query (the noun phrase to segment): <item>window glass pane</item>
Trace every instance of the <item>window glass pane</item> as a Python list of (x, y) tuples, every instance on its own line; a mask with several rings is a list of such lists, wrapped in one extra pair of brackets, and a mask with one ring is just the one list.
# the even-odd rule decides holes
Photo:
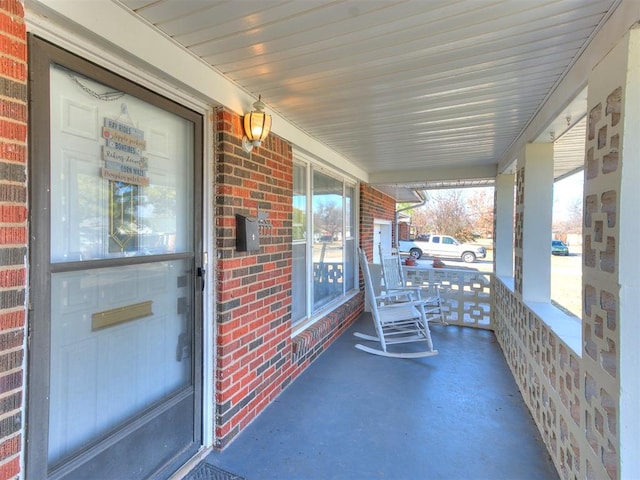
[(292, 246), (292, 320), (294, 323), (306, 317), (307, 292), (306, 271), (306, 243), (299, 243)]
[(344, 275), (345, 293), (355, 288), (355, 280), (354, 278), (356, 270), (355, 239), (348, 239), (345, 243), (345, 258)]
[(346, 210), (345, 215), (346, 219), (345, 226), (346, 230), (345, 234), (345, 238), (350, 238), (354, 237), (355, 230), (354, 205), (354, 198), (355, 198), (353, 186), (347, 186), (345, 190), (345, 206)]
[(346, 230), (345, 235), (346, 239), (345, 244), (345, 251), (344, 255), (345, 263), (344, 267), (345, 271), (344, 277), (345, 293), (354, 288), (355, 284), (354, 276), (357, 268), (356, 264), (355, 239), (355, 197), (355, 187), (347, 185), (345, 189), (345, 206), (346, 210), (345, 217)]
[(292, 236), (293, 240), (292, 251), (292, 320), (294, 323), (307, 317), (307, 300), (308, 296), (307, 271), (307, 231), (308, 227), (307, 204), (308, 189), (307, 180), (307, 167), (304, 165), (294, 164), (293, 177), (293, 209)]
[(306, 240), (307, 236), (307, 200), (306, 167), (301, 165), (294, 165), (293, 194), (293, 208), (292, 237), (294, 241), (299, 240)]
[(313, 172), (313, 231), (314, 235), (313, 254), (313, 305), (314, 311), (343, 294), (343, 187), (342, 182), (319, 172)]

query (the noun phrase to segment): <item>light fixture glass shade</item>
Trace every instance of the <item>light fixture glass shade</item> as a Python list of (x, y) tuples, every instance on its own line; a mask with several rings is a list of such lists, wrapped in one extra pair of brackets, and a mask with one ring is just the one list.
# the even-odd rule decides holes
[(256, 147), (260, 146), (261, 142), (268, 136), (271, 128), (271, 116), (263, 111), (265, 105), (260, 99), (253, 104), (254, 109), (255, 110), (244, 116), (244, 129), (247, 140), (254, 146)]

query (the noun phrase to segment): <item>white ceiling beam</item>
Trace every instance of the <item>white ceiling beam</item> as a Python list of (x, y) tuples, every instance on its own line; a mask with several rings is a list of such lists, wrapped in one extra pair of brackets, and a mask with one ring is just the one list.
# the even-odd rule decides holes
[(382, 172), (371, 173), (369, 177), (369, 183), (374, 185), (378, 184), (382, 185), (397, 184), (412, 184), (430, 181), (442, 181), (465, 180), (495, 178), (497, 174), (497, 170), (496, 165), (487, 165), (483, 166), (429, 168), (410, 170), (394, 170)]

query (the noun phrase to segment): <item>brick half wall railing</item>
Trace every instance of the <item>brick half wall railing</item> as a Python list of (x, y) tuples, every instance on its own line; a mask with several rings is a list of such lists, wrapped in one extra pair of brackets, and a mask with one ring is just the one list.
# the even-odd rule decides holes
[(494, 275), (492, 272), (484, 272), (458, 269), (440, 268), (423, 268), (404, 266), (404, 272), (407, 283), (413, 286), (437, 286), (440, 290), (444, 319), (448, 324), (472, 327), (484, 329), (493, 329), (492, 318), (492, 304), (491, 287)]

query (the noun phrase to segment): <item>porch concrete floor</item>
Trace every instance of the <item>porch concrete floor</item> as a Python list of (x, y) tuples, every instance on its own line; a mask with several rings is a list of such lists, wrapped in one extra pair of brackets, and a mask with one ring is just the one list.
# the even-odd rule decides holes
[(309, 480), (316, 479), (390, 479), (394, 480), (449, 479), (477, 480), (482, 479), (558, 479), (557, 474), (492, 332), (452, 326), (432, 325), (432, 337), (440, 355), (419, 359), (398, 359), (379, 357), (356, 350), (354, 331), (374, 333), (370, 317), (366, 313), (323, 354), (223, 451), (210, 454), (207, 462), (250, 480), (285, 479)]

